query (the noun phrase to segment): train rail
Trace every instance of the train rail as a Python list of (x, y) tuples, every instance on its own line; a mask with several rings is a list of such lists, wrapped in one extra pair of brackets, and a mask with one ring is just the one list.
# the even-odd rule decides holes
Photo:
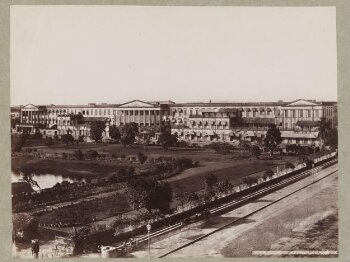
[[(212, 209), (210, 211), (212, 215), (240, 206), (245, 203), (279, 189), (316, 173), (325, 168), (334, 164), (338, 161), (334, 159), (318, 166), (313, 169), (304, 171), (301, 173), (293, 176), (273, 185), (267, 187), (259, 190), (241, 198), (241, 199), (233, 201)], [(336, 170), (322, 177), (317, 179), (310, 183), (270, 203), (242, 217), (235, 219), (211, 232), (208, 233), (197, 238), (158, 257), (158, 258), (162, 258), (167, 256), (180, 250), (204, 239), (211, 235), (216, 233), (261, 211), (304, 189), (332, 175), (339, 170)]]

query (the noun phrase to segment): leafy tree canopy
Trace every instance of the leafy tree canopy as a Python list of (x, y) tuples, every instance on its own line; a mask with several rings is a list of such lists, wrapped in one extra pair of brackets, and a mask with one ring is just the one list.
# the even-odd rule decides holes
[(121, 142), (124, 146), (128, 145), (132, 145), (135, 141), (135, 137), (139, 134), (139, 131), (137, 123), (133, 122), (129, 122), (131, 123), (126, 123), (121, 129)]
[(277, 128), (275, 124), (271, 124), (273, 125), (270, 125), (265, 137), (264, 142), (266, 147), (270, 150), (272, 156), (273, 152), (282, 141), (281, 133), (279, 129)]
[(66, 144), (66, 145), (71, 144), (75, 143), (74, 142), (74, 137), (70, 134), (66, 134), (62, 135), (62, 142)]
[(90, 123), (90, 138), (96, 142), (98, 142), (102, 140), (102, 136), (104, 131), (106, 127), (106, 125), (104, 121), (94, 121)]
[(117, 142), (119, 142), (121, 138), (121, 134), (117, 126), (116, 125), (112, 125), (111, 127), (110, 125), (109, 132), (109, 136)]
[(158, 143), (166, 150), (167, 150), (171, 147), (175, 146), (176, 145), (178, 141), (178, 137), (177, 133), (173, 134), (171, 134), (171, 127), (168, 125), (161, 127), (161, 133), (158, 139)]
[(136, 179), (138, 180), (133, 180), (128, 183), (128, 187), (126, 191), (130, 204), (135, 208), (146, 208), (150, 213), (154, 210), (156, 210), (163, 214), (170, 213), (170, 204), (172, 200), (172, 190), (168, 182), (162, 182), (154, 180), (144, 179)]

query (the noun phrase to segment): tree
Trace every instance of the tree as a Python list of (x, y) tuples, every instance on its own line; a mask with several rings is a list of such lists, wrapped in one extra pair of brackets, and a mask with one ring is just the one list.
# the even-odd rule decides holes
[(200, 200), (198, 194), (197, 194), (194, 192), (192, 192), (188, 197), (187, 201), (192, 207), (194, 204), (198, 204), (199, 200)]
[(261, 154), (261, 150), (259, 146), (255, 145), (254, 144), (251, 148), (251, 154), (253, 155), (258, 159)]
[(215, 176), (215, 175), (211, 173), (212, 174), (207, 175), (205, 178), (205, 187), (207, 195), (210, 196), (213, 194), (214, 190), (214, 186), (217, 184), (218, 180), (217, 176)]
[(12, 128), (16, 128), (16, 125), (19, 124), (20, 124), (20, 118), (18, 117), (14, 118), (11, 118), (11, 126)]
[(239, 147), (240, 145), (240, 147), (243, 151), (243, 155), (245, 155), (245, 152), (250, 150), (251, 146), (251, 144), (248, 140), (247, 142), (243, 136), (240, 140)]
[(330, 129), (327, 136), (325, 140), (325, 145), (330, 146), (334, 148), (336, 148), (338, 145), (338, 130), (336, 129)]
[(90, 229), (88, 226), (84, 226), (79, 228), (78, 229), (74, 227), (73, 231), (69, 233), (69, 238), (73, 240), (74, 246), (73, 253), (75, 254), (79, 254), (83, 252), (84, 242), (84, 241), (86, 238), (90, 233)]
[(270, 151), (271, 157), (273, 154), (273, 152), (282, 141), (281, 133), (279, 129), (277, 128), (275, 124), (271, 124), (266, 134), (266, 136), (264, 140), (265, 145)]
[(127, 194), (129, 202), (135, 209), (146, 208), (149, 213), (152, 213), (152, 210), (156, 210), (163, 214), (170, 213), (170, 204), (172, 200), (172, 190), (168, 182), (163, 182), (154, 180), (146, 179), (140, 179), (132, 180), (128, 182), (126, 193)]
[(133, 122), (129, 122), (131, 123), (127, 123), (122, 127), (121, 132), (121, 142), (125, 148), (126, 145), (132, 145), (135, 141), (136, 136), (139, 134), (138, 126), (137, 123)]
[(104, 131), (105, 131), (106, 125), (104, 121), (94, 121), (90, 123), (90, 138), (96, 142), (96, 143), (102, 140), (102, 136)]
[(62, 142), (66, 144), (68, 147), (68, 144), (72, 144), (73, 146), (74, 142), (74, 137), (70, 134), (65, 134), (63, 135), (62, 136)]
[(319, 122), (319, 132), (318, 137), (320, 142), (320, 146), (322, 150), (323, 149), (325, 145), (325, 141), (326, 141), (331, 129), (331, 126), (329, 121), (325, 118), (321, 118), (321, 120)]
[(177, 144), (178, 140), (178, 138), (177, 133), (173, 134), (171, 134), (171, 129), (170, 125), (166, 125), (161, 127), (161, 133), (158, 139), (158, 143), (166, 150), (167, 150), (171, 147), (175, 146)]
[(21, 175), (22, 175), (20, 179), (19, 180), (27, 183), (31, 185), (31, 187), (38, 187), (36, 188), (40, 189), (40, 187), (38, 183), (33, 178), (33, 173), (28, 169), (24, 167), (22, 168), (21, 169)]
[(121, 134), (117, 126), (116, 125), (111, 125), (113, 126), (110, 126), (109, 131), (109, 135), (113, 140), (114, 138), (115, 142), (119, 142), (121, 138)]

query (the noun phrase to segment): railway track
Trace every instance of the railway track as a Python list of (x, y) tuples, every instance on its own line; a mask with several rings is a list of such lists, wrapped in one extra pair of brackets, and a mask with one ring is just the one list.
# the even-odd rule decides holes
[[(215, 214), (226, 211), (226, 210), (235, 208), (236, 206), (240, 206), (244, 203), (262, 196), (305, 178), (318, 172), (323, 169), (332, 165), (338, 161), (335, 159), (332, 160), (318, 166), (314, 169), (305, 171), (299, 174), (293, 176), (282, 181), (278, 183), (259, 190), (253, 193), (243, 197), (239, 200), (235, 200), (210, 210), (210, 213), (214, 215)], [(332, 175), (339, 170), (336, 170), (318, 179), (317, 179), (310, 183), (270, 203), (242, 217), (235, 219), (228, 223), (218, 228), (213, 231), (199, 237), (158, 257), (158, 258), (162, 258), (167, 256), (180, 250), (204, 239), (211, 235), (216, 233), (259, 212), (280, 201), (291, 196), (292, 195)]]

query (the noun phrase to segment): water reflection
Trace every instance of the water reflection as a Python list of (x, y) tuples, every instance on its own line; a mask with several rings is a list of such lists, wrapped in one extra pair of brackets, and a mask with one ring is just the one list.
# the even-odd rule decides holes
[[(84, 179), (75, 177), (63, 177), (62, 175), (48, 174), (36, 174), (32, 173), (32, 179), (37, 182), (40, 188), (34, 187), (33, 188), (34, 190), (38, 190), (52, 187), (58, 183), (62, 183), (63, 181), (74, 182), (84, 182)], [(17, 174), (13, 172), (11, 174), (11, 181), (12, 183), (17, 182), (21, 182), (22, 174), (22, 173)]]

